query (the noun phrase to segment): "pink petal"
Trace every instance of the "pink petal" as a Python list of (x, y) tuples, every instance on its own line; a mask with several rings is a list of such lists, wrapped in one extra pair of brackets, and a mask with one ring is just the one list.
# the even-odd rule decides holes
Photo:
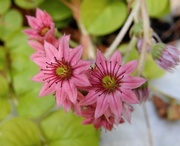
[(32, 40), (28, 40), (28, 44), (34, 49), (37, 51), (44, 51), (43, 45), (39, 42)]
[(130, 123), (131, 119), (131, 114), (133, 110), (133, 107), (124, 103), (123, 106), (122, 113), (125, 119)]
[(107, 60), (99, 50), (97, 50), (96, 60), (96, 64), (101, 70), (105, 70), (103, 69), (107, 70), (105, 61), (107, 61)]
[(40, 71), (39, 73), (32, 78), (33, 81), (40, 82), (44, 82), (43, 79), (45, 78), (44, 73)]
[(63, 88), (58, 88), (60, 89), (56, 89), (56, 95), (55, 93), (56, 101), (56, 102), (59, 108), (61, 105), (62, 105), (67, 97), (67, 93), (66, 93), (61, 89)]
[(95, 112), (95, 119), (99, 118), (100, 116), (104, 114), (107, 109), (109, 105), (107, 101), (107, 99), (106, 94), (103, 94), (99, 97), (98, 98)]
[(82, 54), (83, 49), (82, 46), (79, 46), (73, 49), (69, 49), (72, 51), (70, 51), (69, 62), (70, 62), (72, 66), (76, 64), (80, 59)]
[(86, 98), (84, 98), (80, 101), (80, 105), (90, 105), (96, 102), (98, 100), (96, 99), (100, 97), (98, 95), (100, 94), (94, 91), (96, 90), (91, 90), (93, 91), (89, 91), (89, 93), (84, 97)]
[(36, 52), (30, 56), (30, 59), (33, 61), (37, 59), (38, 58), (44, 58), (45, 56), (45, 52), (39, 51)]
[(124, 72), (127, 74), (131, 74), (136, 68), (138, 63), (137, 60), (132, 60), (134, 61), (131, 61), (123, 65), (122, 66), (119, 71), (118, 74), (122, 74)]
[(74, 75), (72, 79), (75, 85), (79, 87), (84, 87), (91, 86), (91, 85), (86, 75), (82, 74), (78, 74), (80, 75)]
[(113, 112), (115, 116), (119, 119), (121, 116), (122, 107), (122, 103), (120, 99), (120, 93), (119, 92), (115, 92), (112, 96), (110, 93), (109, 97), (107, 97), (109, 100), (109, 104), (111, 105), (109, 105), (112, 112), (112, 114)]
[(54, 92), (55, 92), (55, 84), (54, 84), (51, 86), (49, 86), (49, 84), (45, 82), (43, 86), (40, 91), (39, 96), (45, 96), (50, 94)]
[(145, 78), (130, 76), (126, 76), (128, 77), (124, 77), (122, 80), (121, 87), (125, 89), (132, 89), (136, 88), (140, 86), (147, 81), (144, 79)]
[(59, 49), (58, 53), (58, 57), (61, 58), (65, 58), (63, 59), (68, 60), (69, 56), (69, 46), (67, 37), (65, 35), (63, 36), (62, 36), (60, 40), (59, 46), (58, 50)]
[(78, 74), (89, 69), (90, 67), (90, 62), (85, 60), (80, 60), (77, 64), (73, 66), (74, 72), (74, 74)]
[(58, 52), (56, 48), (52, 45), (49, 43), (45, 41), (44, 46), (44, 47), (46, 54), (47, 57), (54, 60), (54, 57), (57, 57)]
[(28, 21), (28, 23), (31, 27), (32, 28), (36, 30), (38, 30), (39, 26), (38, 22), (37, 24), (37, 19), (34, 17), (30, 16), (26, 16), (26, 17)]
[(76, 103), (77, 97), (77, 88), (75, 87), (73, 82), (69, 81), (64, 81), (62, 87), (64, 91), (65, 89), (65, 91), (68, 95), (68, 96), (72, 103)]
[(122, 93), (120, 97), (122, 101), (123, 101), (128, 104), (138, 104), (139, 102), (135, 93), (131, 90), (122, 90)]
[(120, 52), (117, 50), (111, 57), (109, 60), (113, 62), (118, 62), (120, 65), (122, 62), (122, 58)]
[(37, 58), (33, 58), (35, 59), (33, 61), (42, 69), (46, 68), (46, 64), (47, 66), (46, 62), (49, 62), (49, 59), (46, 57), (41, 57)]

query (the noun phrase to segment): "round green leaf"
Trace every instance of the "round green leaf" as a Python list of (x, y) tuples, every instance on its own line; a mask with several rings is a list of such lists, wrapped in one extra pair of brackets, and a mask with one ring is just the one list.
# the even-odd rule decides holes
[(24, 95), (20, 95), (19, 102), (17, 108), (17, 110), (20, 116), (26, 117), (29, 118), (37, 118), (41, 116), (47, 112), (53, 107), (55, 103), (55, 98), (54, 100), (53, 96), (42, 97), (40, 98), (38, 97), (39, 91), (37, 87), (36, 90), (32, 90), (27, 93)]
[(93, 35), (105, 35), (114, 31), (120, 27), (124, 22), (126, 18), (127, 14), (127, 11), (126, 6), (123, 2), (115, 0), (84, 0), (82, 3), (80, 11), (80, 17), (82, 22), (89, 33)]
[(0, 127), (0, 145), (3, 146), (41, 146), (40, 139), (40, 133), (38, 128), (34, 123), (29, 120), (22, 118), (13, 118), (3, 123)]
[(0, 120), (4, 119), (7, 115), (9, 115), (11, 111), (11, 107), (7, 98), (0, 97), (0, 105), (1, 109), (0, 116)]
[(72, 13), (70, 9), (66, 6), (59, 0), (45, 0), (39, 7), (42, 9), (47, 11), (52, 17), (55, 21), (67, 19), (68, 17), (72, 16)]
[(4, 14), (10, 7), (11, 5), (11, 0), (0, 0), (0, 15)]
[(159, 18), (165, 15), (169, 12), (170, 12), (170, 0), (146, 0), (147, 7), (149, 15), (152, 17)]
[(98, 131), (94, 129), (92, 125), (86, 126), (88, 125), (83, 125), (81, 124), (82, 120), (82, 118), (76, 116), (70, 112), (67, 113), (61, 110), (53, 113), (42, 121), (41, 124), (41, 130), (45, 138), (46, 142), (48, 146), (98, 146), (99, 144), (99, 135)]
[(12, 9), (9, 11), (4, 15), (3, 16), (2, 21), (1, 19), (2, 23), (0, 26), (0, 32), (2, 33), (0, 37), (0, 38), (6, 42), (8, 42), (9, 36), (10, 38), (12, 34), (19, 30), (22, 26), (23, 19), (21, 13), (18, 11), (14, 9)]
[(15, 0), (15, 4), (20, 7), (26, 9), (31, 9), (36, 7), (44, 1), (45, 0)]
[(146, 60), (146, 62), (144, 68), (143, 74), (146, 78), (151, 79), (153, 79), (161, 77), (163, 74), (164, 76), (165, 71), (159, 67), (156, 63), (152, 58), (151, 55), (147, 55)]

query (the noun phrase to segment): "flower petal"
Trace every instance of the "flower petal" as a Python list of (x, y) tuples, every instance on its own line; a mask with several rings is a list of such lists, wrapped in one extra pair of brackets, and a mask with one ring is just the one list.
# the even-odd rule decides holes
[(69, 98), (71, 101), (71, 102), (75, 104), (77, 99), (77, 88), (75, 87), (73, 82), (69, 81), (64, 81), (62, 87), (63, 90), (67, 93)]
[(39, 73), (32, 78), (33, 81), (40, 82), (44, 82), (43, 79), (45, 78), (44, 73), (40, 71)]
[(132, 89), (136, 88), (140, 86), (147, 81), (143, 78), (139, 77), (127, 76), (128, 77), (124, 77), (122, 80), (121, 87), (125, 89)]
[(84, 98), (80, 101), (80, 105), (90, 105), (96, 102), (98, 100), (96, 99), (100, 97), (98, 95), (100, 94), (94, 91), (96, 90), (91, 90), (93, 91), (89, 91), (89, 93), (84, 97), (86, 98)]
[(85, 60), (80, 60), (77, 64), (73, 66), (73, 70), (74, 74), (78, 74), (89, 69), (90, 67), (90, 62)]
[(44, 68), (45, 68), (47, 64), (45, 63), (49, 61), (50, 60), (46, 57), (39, 57), (37, 58), (33, 58), (33, 60), (39, 67), (43, 69)]
[(50, 86), (49, 85), (46, 81), (40, 91), (39, 96), (45, 96), (50, 94), (54, 92), (55, 92), (55, 84), (54, 84)]
[(128, 104), (138, 104), (139, 102), (135, 93), (131, 90), (122, 90), (122, 93), (120, 97), (122, 101), (123, 101)]
[(72, 79), (75, 85), (79, 87), (84, 87), (91, 86), (91, 85), (86, 75), (82, 74), (78, 74), (80, 75), (74, 75)]
[(109, 105), (107, 101), (107, 97), (105, 96), (108, 94), (103, 94), (98, 98), (95, 112), (95, 119), (96, 119), (103, 115), (107, 109)]
[(119, 75), (123, 73), (130, 74), (136, 69), (138, 63), (137, 60), (132, 60), (134, 61), (131, 61), (121, 66), (121, 68), (120, 68), (118, 73)]
[(109, 60), (113, 62), (118, 62), (120, 65), (122, 62), (122, 58), (120, 52), (117, 50), (111, 57)]
[(51, 44), (45, 41), (44, 43), (44, 47), (46, 54), (47, 57), (51, 59), (54, 59), (54, 57), (57, 57), (58, 52), (56, 48)]
[(114, 114), (119, 120), (121, 118), (122, 104), (121, 100), (120, 99), (120, 92), (116, 91), (113, 95), (109, 94), (109, 97), (107, 97), (109, 100), (109, 105), (112, 112), (113, 114), (114, 112)]
[(80, 59), (82, 54), (83, 48), (82, 46), (79, 46), (73, 49), (69, 49), (72, 51), (70, 51), (69, 60), (70, 58), (69, 62), (70, 62), (72, 66), (76, 64)]
[(66, 35), (65, 35), (63, 36), (62, 36), (60, 40), (58, 41), (60, 41), (58, 49), (59, 50), (58, 53), (58, 58), (63, 58), (67, 61), (69, 57), (69, 45), (68, 40)]
[(28, 40), (28, 44), (34, 49), (37, 51), (44, 51), (43, 45), (39, 42), (37, 41), (32, 40)]
[(62, 104), (63, 105), (64, 102), (67, 97), (67, 93), (66, 93), (61, 89), (63, 88), (58, 88), (60, 89), (56, 89), (56, 95), (55, 93), (56, 101), (56, 102), (59, 108)]

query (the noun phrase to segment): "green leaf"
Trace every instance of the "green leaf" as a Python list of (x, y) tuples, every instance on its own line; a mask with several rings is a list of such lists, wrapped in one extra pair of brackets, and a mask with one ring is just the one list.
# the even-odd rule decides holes
[(118, 29), (124, 22), (127, 16), (127, 9), (125, 3), (115, 0), (84, 0), (82, 3), (80, 11), (80, 18), (85, 27), (90, 34), (95, 35), (105, 35), (114, 31)]
[(155, 0), (146, 0), (148, 12), (151, 17), (159, 18), (166, 15), (166, 14), (170, 12), (170, 0), (157, 0), (159, 1)]
[(38, 96), (39, 93), (38, 92), (40, 91), (39, 88), (34, 89), (36, 90), (32, 90), (28, 92), (24, 95), (20, 95), (19, 102), (17, 108), (18, 114), (21, 116), (29, 118), (37, 118), (48, 112), (54, 105), (55, 103), (55, 98), (54, 100), (53, 96), (41, 97), (40, 99)]
[(10, 7), (11, 5), (11, 0), (0, 0), (0, 15), (4, 14)]
[(14, 9), (12, 9), (9, 11), (4, 15), (3, 16), (1, 20), (0, 30), (1, 34), (0, 37), (3, 41), (8, 42), (9, 37), (17, 31), (22, 27), (22, 23), (23, 19), (21, 13), (18, 11)]
[(11, 111), (11, 107), (7, 98), (1, 97), (0, 98), (0, 105), (1, 109), (0, 114), (0, 120), (4, 119), (7, 115), (9, 115)]
[(66, 113), (63, 111), (61, 110), (53, 113), (42, 121), (41, 124), (41, 130), (46, 140), (47, 145), (50, 146), (98, 146), (99, 144), (99, 135), (98, 131), (94, 129), (92, 125), (86, 126), (88, 125), (83, 125), (81, 124), (82, 120), (82, 118), (76, 116), (70, 112)]
[(6, 58), (5, 47), (1, 46), (0, 47), (0, 70), (5, 70), (6, 66), (7, 67), (6, 65), (7, 61), (6, 63)]
[(45, 0), (39, 7), (44, 10), (45, 10), (52, 16), (53, 20), (57, 21), (59, 20), (63, 20), (68, 18), (73, 15), (72, 14), (72, 13), (70, 9), (66, 6), (59, 0)]
[(165, 71), (159, 67), (156, 63), (152, 58), (151, 55), (148, 54), (146, 60), (146, 62), (144, 68), (143, 75), (148, 79), (153, 79), (161, 77), (163, 74), (164, 76)]
[(24, 9), (30, 9), (35, 8), (43, 2), (45, 0), (16, 0), (14, 1), (16, 5)]
[(41, 146), (40, 139), (40, 133), (38, 128), (34, 123), (29, 120), (22, 118), (13, 118), (3, 123), (0, 127), (0, 145), (3, 146)]
[(4, 75), (1, 75), (0, 73), (0, 97), (2, 97), (7, 96), (9, 89), (9, 88), (8, 82)]

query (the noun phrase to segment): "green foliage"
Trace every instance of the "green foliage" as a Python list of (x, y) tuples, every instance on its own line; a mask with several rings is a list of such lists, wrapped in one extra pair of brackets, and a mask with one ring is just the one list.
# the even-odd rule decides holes
[(3, 120), (6, 116), (10, 114), (11, 110), (11, 107), (9, 102), (7, 98), (8, 97), (4, 97), (0, 96), (0, 108), (1, 106), (0, 115), (0, 120)]
[(126, 6), (123, 2), (115, 0), (84, 0), (82, 3), (80, 12), (81, 16), (81, 20), (88, 32), (93, 35), (105, 35), (110, 33), (116, 30), (122, 25), (125, 20), (125, 19), (127, 16), (127, 10)]
[(38, 127), (34, 123), (29, 120), (22, 118), (14, 118), (7, 121), (0, 126), (0, 145), (3, 146), (41, 146), (40, 139), (40, 133)]
[(9, 40), (16, 32), (16, 30), (17, 32), (20, 28), (21, 30), (22, 24), (23, 19), (21, 13), (18, 11), (14, 9), (10, 9), (12, 10), (9, 10), (6, 14), (1, 17), (0, 18), (1, 25), (0, 26), (0, 39), (1, 39), (6, 42), (10, 41)]
[(26, 9), (30, 9), (35, 8), (45, 0), (14, 0), (15, 4), (20, 7)]
[(11, 5), (11, 0), (0, 0), (0, 15), (4, 14), (10, 7)]
[(4, 75), (1, 75), (0, 73), (0, 97), (8, 96), (7, 95), (9, 90), (9, 86), (7, 80)]
[(170, 0), (146, 0), (147, 4), (147, 6), (148, 12), (150, 16), (155, 18), (159, 18), (166, 15), (166, 14), (170, 12)]
[[(63, 112), (65, 111), (60, 110), (57, 112), (55, 112), (50, 115), (41, 122), (41, 131), (42, 131), (48, 145), (49, 146), (94, 146), (98, 146), (99, 144), (99, 140), (98, 131), (95, 130), (92, 126), (93, 125), (87, 126), (85, 126), (81, 124), (82, 120), (82, 118), (76, 116), (70, 112), (68, 113)], [(49, 126), (50, 124), (51, 126), (51, 127)]]
[(46, 10), (52, 17), (54, 21), (57, 21), (66, 19), (70, 17), (71, 16), (72, 16), (71, 10), (66, 6), (59, 0), (46, 0), (38, 7), (42, 9), (42, 10)]

